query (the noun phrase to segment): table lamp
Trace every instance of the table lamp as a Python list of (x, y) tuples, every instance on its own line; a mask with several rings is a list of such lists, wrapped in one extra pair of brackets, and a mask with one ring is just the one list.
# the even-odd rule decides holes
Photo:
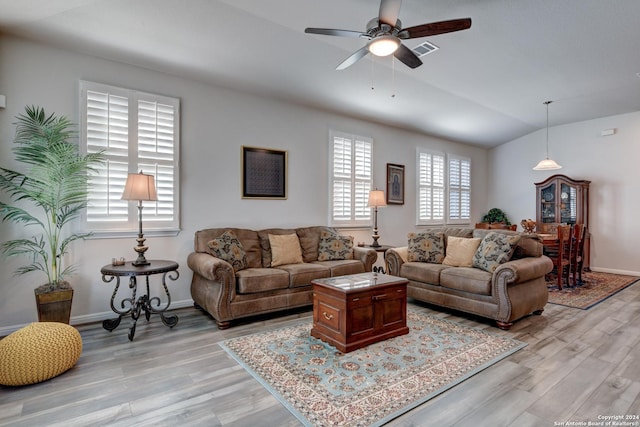
[(380, 237), (378, 233), (377, 218), (378, 207), (387, 207), (384, 191), (376, 189), (370, 191), (368, 201), (368, 207), (374, 207), (374, 226), (372, 238), (373, 238), (373, 243), (369, 246), (376, 248), (382, 246), (377, 242)]
[(142, 266), (151, 264), (146, 259), (144, 255), (148, 248), (144, 244), (145, 240), (142, 229), (142, 217), (143, 201), (154, 201), (158, 200), (153, 176), (141, 173), (133, 173), (128, 175), (123, 194), (121, 200), (138, 200), (139, 222), (139, 231), (137, 240), (138, 244), (134, 249), (138, 255), (137, 259), (131, 263), (135, 266)]

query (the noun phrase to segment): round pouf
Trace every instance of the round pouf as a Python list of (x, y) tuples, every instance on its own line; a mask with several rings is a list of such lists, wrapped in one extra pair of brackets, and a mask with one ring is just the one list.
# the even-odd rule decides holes
[(44, 381), (59, 375), (74, 366), (79, 358), (82, 351), (82, 340), (78, 330), (69, 325), (55, 322), (35, 322), (16, 331), (0, 340), (0, 384), (10, 386), (28, 385)]

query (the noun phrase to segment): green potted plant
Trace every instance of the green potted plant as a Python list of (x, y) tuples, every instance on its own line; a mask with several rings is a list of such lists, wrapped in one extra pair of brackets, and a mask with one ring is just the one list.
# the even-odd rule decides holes
[(498, 208), (491, 208), (482, 218), (482, 223), (503, 223), (506, 225), (511, 225), (511, 224), (505, 212)]
[(24, 171), (16, 171), (0, 167), (0, 189), (4, 190), (14, 204), (0, 202), (0, 216), (3, 222), (9, 222), (23, 226), (28, 230), (38, 230), (32, 237), (10, 240), (2, 243), (0, 248), (6, 256), (29, 256), (30, 263), (18, 268), (15, 273), (19, 275), (39, 270), (46, 276), (47, 282), (35, 289), (39, 321), (55, 321), (69, 323), (73, 290), (65, 278), (73, 272), (73, 266), (63, 266), (63, 257), (68, 251), (71, 243), (88, 235), (87, 233), (68, 233), (65, 226), (78, 217), (87, 204), (88, 184), (89, 173), (95, 171), (95, 167), (105, 159), (102, 153), (80, 154), (74, 125), (65, 117), (59, 117), (52, 114), (47, 116), (43, 108), (26, 106), (26, 113), (17, 116), (13, 151), (17, 162), (24, 166)]

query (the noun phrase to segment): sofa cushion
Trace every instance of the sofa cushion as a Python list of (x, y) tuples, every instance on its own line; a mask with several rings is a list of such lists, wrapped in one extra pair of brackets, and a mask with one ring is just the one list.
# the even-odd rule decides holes
[(425, 232), (408, 234), (408, 261), (415, 262), (442, 263), (444, 256), (444, 232), (437, 232), (427, 231)]
[(354, 274), (364, 273), (365, 271), (364, 265), (361, 261), (357, 260), (334, 260), (330, 261), (315, 261), (314, 263), (322, 265), (329, 268), (331, 277)]
[(331, 272), (328, 266), (316, 263), (302, 263), (298, 264), (288, 264), (277, 267), (289, 273), (289, 287), (293, 288), (308, 285), (315, 279), (330, 277)]
[(235, 272), (247, 268), (247, 260), (246, 253), (241, 243), (233, 231), (229, 230), (224, 232), (221, 236), (213, 239), (207, 243), (210, 253), (214, 256), (230, 263), (232, 266)]
[(314, 226), (310, 227), (302, 227), (295, 230), (299, 238), (301, 248), (304, 262), (312, 262), (318, 260), (318, 254), (320, 235), (322, 231), (332, 232), (337, 234), (336, 230), (330, 227), (322, 226)]
[(272, 259), (271, 248), (269, 239), (269, 235), (277, 235), (294, 234), (297, 232), (293, 229), (289, 229), (273, 228), (271, 229), (266, 229), (258, 231), (259, 243), (261, 250), (262, 266), (266, 267), (270, 267)]
[(298, 264), (303, 262), (301, 249), (297, 234), (292, 234), (276, 235), (268, 234), (271, 251), (271, 267), (274, 267), (289, 264)]
[(289, 272), (275, 268), (248, 268), (237, 272), (236, 276), (237, 282), (237, 292), (240, 294), (249, 294), (263, 292), (280, 289), (285, 289), (289, 287)]
[(442, 264), (438, 264), (419, 262), (407, 262), (402, 264), (400, 271), (400, 276), (409, 280), (428, 283), (434, 285), (440, 285), (440, 272), (445, 269), (450, 267)]
[(246, 254), (247, 260), (247, 267), (259, 268), (263, 266), (262, 261), (262, 251), (258, 234), (255, 230), (239, 228), (211, 228), (197, 231), (195, 234), (194, 244), (196, 252), (204, 252), (209, 253), (208, 242), (220, 236), (227, 231), (233, 231), (240, 242)]
[(519, 235), (508, 235), (503, 233), (491, 232), (485, 235), (480, 244), (473, 258), (473, 266), (484, 270), (491, 273), (501, 264), (509, 261), (521, 236)]
[(473, 258), (481, 241), (481, 238), (465, 238), (450, 236), (447, 239), (446, 255), (442, 263), (449, 266), (464, 267), (473, 267)]
[(487, 295), (491, 295), (491, 287), (492, 273), (477, 268), (467, 267), (453, 267), (442, 270), (440, 274), (440, 286), (474, 294)]
[(343, 260), (353, 259), (353, 236), (345, 236), (335, 233), (327, 231), (321, 231), (318, 250), (318, 261)]

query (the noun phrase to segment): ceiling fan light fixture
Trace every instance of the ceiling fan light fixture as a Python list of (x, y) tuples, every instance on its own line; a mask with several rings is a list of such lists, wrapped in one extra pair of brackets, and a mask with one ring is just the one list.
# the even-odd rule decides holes
[(368, 45), (368, 49), (373, 55), (384, 57), (393, 54), (399, 47), (401, 42), (397, 37), (390, 35), (385, 35), (374, 38)]

